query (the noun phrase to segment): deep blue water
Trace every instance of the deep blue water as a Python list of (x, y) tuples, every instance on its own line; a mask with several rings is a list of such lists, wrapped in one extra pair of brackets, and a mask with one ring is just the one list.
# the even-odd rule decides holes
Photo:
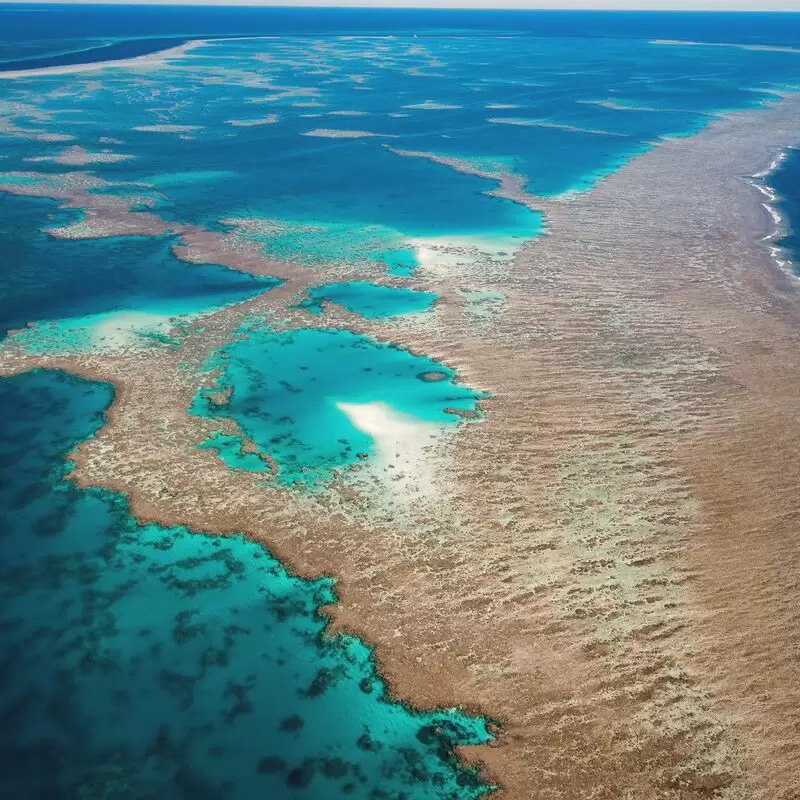
[(800, 152), (796, 149), (788, 149), (785, 157), (776, 171), (766, 179), (769, 184), (778, 195), (777, 207), (788, 230), (786, 234), (775, 242), (779, 246), (786, 249), (796, 272), (800, 276)]
[(6, 71), (20, 69), (36, 69), (57, 66), (71, 65), (97, 61), (111, 61), (117, 59), (132, 58), (182, 44), (186, 41), (186, 37), (176, 38), (165, 37), (155, 39), (149, 38), (125, 40), (105, 44), (95, 47), (82, 48), (75, 51), (63, 52), (40, 57), (32, 56), (20, 59), (0, 61), (0, 71)]
[(4, 196), (0, 202), (0, 236), (3, 268), (0, 272), (0, 338), (9, 330), (45, 320), (60, 320), (117, 311), (184, 312), (218, 306), (245, 299), (274, 287), (279, 281), (269, 278), (260, 278), (211, 264), (188, 264), (176, 258), (169, 249), (175, 237), (119, 236), (96, 240), (68, 240), (55, 242), (40, 228), (62, 224), (74, 216), (74, 212), (56, 211), (52, 201), (35, 198)]
[(453, 744), (485, 742), (488, 735), (482, 720), (454, 711), (411, 712), (388, 698), (368, 649), (352, 636), (326, 636), (318, 608), (335, 600), (331, 580), (304, 581), (291, 576), (260, 547), (239, 538), (220, 538), (134, 521), (122, 496), (100, 489), (79, 489), (68, 478), (67, 452), (98, 429), (112, 397), (112, 388), (57, 372), (36, 371), (0, 381), (0, 627), (0, 796), (16, 800), (64, 800), (71, 798), (130, 800), (251, 800), (255, 798), (476, 798), (485, 789), (471, 771), (459, 767), (452, 755)]
[(277, 279), (250, 275), (212, 264), (190, 264), (176, 258), (170, 249), (176, 237), (116, 236), (98, 239), (52, 240), (45, 229), (76, 221), (78, 212), (57, 210), (51, 200), (5, 195), (0, 202), (0, 233), (2, 268), (0, 272), (0, 341), (11, 330), (26, 329), (13, 335), (15, 342), (30, 352), (85, 352), (93, 350), (113, 350), (132, 345), (151, 346), (177, 342), (173, 334), (197, 316), (256, 296), (281, 283)]
[(15, 4), (0, 4), (3, 17), (1, 58), (16, 58), (25, 52), (43, 54), (51, 47), (62, 50), (64, 40), (92, 39), (99, 43), (110, 38), (199, 35), (268, 35), (346, 33), (381, 33), (435, 35), (443, 31), (468, 31), (471, 35), (488, 31), (511, 31), (533, 36), (632, 39), (651, 38), (800, 46), (800, 19), (793, 13), (739, 12), (735, 13), (639, 11), (500, 11), (488, 10), (285, 8), (153, 6), (74, 5), (45, 3), (23, 8)]

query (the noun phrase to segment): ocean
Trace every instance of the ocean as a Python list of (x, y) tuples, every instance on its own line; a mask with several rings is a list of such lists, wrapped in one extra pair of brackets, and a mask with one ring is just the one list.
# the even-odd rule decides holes
[[(180, 364), (195, 391), (186, 413), (218, 428), (196, 446), (212, 451), (228, 468), (253, 473), (264, 490), (307, 498), (386, 456), (376, 420), (426, 436), (424, 447), (493, 411), (480, 381), (404, 344), (401, 325), (441, 325), (442, 276), (467, 275), (456, 293), (481, 325), (502, 311), (503, 295), (482, 290), (480, 276), (500, 273), (526, 244), (548, 233), (544, 206), (592, 189), (632, 159), (670, 137), (692, 136), (726, 113), (767, 104), (800, 86), (800, 15), (780, 14), (485, 12), (0, 5), (0, 12), (0, 366), (15, 355), (85, 359), (101, 374), (105, 359), (134, 359), (146, 371), (150, 355), (171, 347), (179, 355), (213, 314), (237, 321), (224, 342), (210, 346), (201, 364)], [(38, 369), (0, 380), (0, 446), (2, 643), (0, 794), (17, 798), (474, 798), (493, 790), (487, 778), (457, 759), (456, 745), (488, 743), (504, 723), (459, 709), (414, 709), (390, 695), (367, 643), (349, 635), (328, 635), (321, 607), (336, 601), (335, 579), (302, 580), (255, 542), (137, 522), (122, 495), (100, 488), (79, 489), (70, 479), (69, 452), (103, 426), (114, 387), (59, 371)], [(790, 228), (797, 218), (797, 157), (793, 152), (770, 182), (777, 190)], [(217, 243), (213, 256), (188, 257), (182, 244), (196, 234)], [(492, 194), (500, 176), (515, 176), (527, 202)], [(280, 313), (239, 313), (290, 288)], [(274, 275), (248, 272), (252, 253), (277, 266)], [(78, 63), (115, 61), (103, 69), (65, 72)], [(165, 60), (118, 63), (166, 49)], [(798, 239), (790, 233), (780, 244), (795, 251)]]
[(776, 195), (776, 200), (771, 202), (781, 217), (781, 235), (772, 243), (787, 255), (793, 272), (800, 277), (800, 205), (800, 153), (795, 149), (788, 149), (774, 172), (764, 179)]

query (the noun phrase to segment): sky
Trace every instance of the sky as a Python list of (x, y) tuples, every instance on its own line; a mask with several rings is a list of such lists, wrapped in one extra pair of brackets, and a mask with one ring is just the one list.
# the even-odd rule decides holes
[(500, 9), (647, 10), (707, 10), (800, 11), (800, 0), (494, 0), (392, 0), (268, 0), (264, 2), (256, 0), (15, 0), (19, 2), (91, 2), (101, 4), (126, 3), (178, 5), (231, 5), (309, 7), (382, 7)]

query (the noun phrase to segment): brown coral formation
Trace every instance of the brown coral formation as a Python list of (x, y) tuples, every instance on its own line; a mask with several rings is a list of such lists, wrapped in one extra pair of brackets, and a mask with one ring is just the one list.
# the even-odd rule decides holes
[[(767, 221), (756, 190), (740, 178), (764, 167), (779, 146), (797, 142), (800, 101), (790, 98), (768, 109), (732, 115), (692, 138), (668, 141), (629, 164), (590, 193), (547, 204), (548, 235), (534, 241), (512, 262), (454, 272), (441, 287), (445, 299), (465, 287), (504, 294), (505, 305), (487, 325), (456, 302), (439, 302), (436, 326), (399, 322), (391, 337), (455, 366), (466, 381), (492, 392), (485, 420), (464, 426), (437, 456), (448, 476), (435, 509), (420, 503), (405, 517), (392, 509), (373, 515), (357, 484), (323, 499), (261, 488), (252, 475), (228, 471), (210, 451), (195, 449), (209, 423), (184, 413), (196, 386), (190, 369), (232, 332), (241, 309), (218, 312), (176, 352), (44, 359), (6, 352), (5, 373), (45, 362), (115, 382), (119, 390), (106, 427), (78, 450), (78, 480), (128, 491), (137, 515), (211, 531), (246, 531), (303, 575), (336, 574), (342, 601), (331, 609), (335, 624), (354, 629), (372, 643), (396, 694), (414, 704), (466, 705), (501, 721), (497, 743), (464, 754), (482, 761), (505, 799), (796, 800), (800, 795), (800, 549), (797, 538), (800, 455), (800, 302), (796, 282), (778, 270), (761, 240)], [(286, 300), (278, 291), (244, 305), (262, 310)]]

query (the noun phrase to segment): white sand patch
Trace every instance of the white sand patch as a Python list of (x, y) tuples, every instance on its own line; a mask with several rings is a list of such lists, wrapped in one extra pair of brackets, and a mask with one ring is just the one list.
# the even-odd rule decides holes
[(477, 260), (479, 254), (474, 250), (470, 253), (452, 249), (443, 245), (433, 245), (417, 241), (412, 241), (416, 261), (418, 265), (417, 269), (429, 276), (445, 279), (450, 277), (462, 267)]
[(80, 64), (66, 65), (24, 70), (16, 70), (0, 72), (0, 79), (10, 79), (43, 75), (62, 75), (113, 68), (149, 69), (161, 67), (166, 59), (179, 57), (195, 47), (205, 43), (203, 40), (193, 40), (182, 45), (156, 52), (132, 58), (109, 61), (102, 61)]
[(188, 315), (177, 316), (166, 313), (153, 313), (134, 311), (115, 311), (52, 321), (38, 322), (11, 334), (5, 341), (15, 344), (25, 351), (33, 353), (84, 353), (117, 354), (133, 349), (152, 345), (154, 336), (166, 336), (179, 320), (188, 320)]
[(46, 162), (72, 166), (80, 166), (98, 163), (116, 163), (134, 158), (132, 155), (116, 153), (109, 150), (97, 151), (89, 151), (79, 145), (75, 145), (64, 150), (54, 156), (47, 156), (31, 157), (25, 160), (31, 162)]
[(141, 132), (166, 133), (185, 133), (200, 130), (203, 126), (190, 125), (168, 124), (156, 124), (152, 125), (136, 126), (132, 129)]
[(376, 454), (364, 467), (388, 487), (397, 498), (413, 501), (438, 495), (436, 485), (435, 450), (444, 434), (443, 427), (430, 423), (423, 422), (399, 413), (388, 404), (381, 402), (359, 403), (339, 403), (335, 406), (347, 416), (353, 426), (373, 439)]
[(235, 119), (225, 121), (225, 124), (235, 127), (251, 127), (274, 124), (278, 123), (280, 118), (277, 114), (269, 114), (263, 117), (254, 119), (237, 120)]
[(91, 327), (92, 349), (96, 351), (111, 352), (119, 352), (135, 347), (144, 345), (143, 336), (158, 334), (167, 335), (173, 326), (174, 317), (168, 314), (161, 314), (133, 311), (125, 311), (97, 316)]
[(462, 106), (436, 102), (429, 100), (427, 100), (422, 103), (406, 105), (402, 108), (414, 110), (453, 110), (462, 108)]
[(345, 130), (321, 128), (317, 128), (303, 133), (301, 135), (310, 137), (327, 138), (333, 139), (338, 138), (353, 139), (357, 138), (384, 137), (388, 135), (360, 130)]
[(421, 237), (408, 240), (408, 245), (414, 248), (416, 258), (420, 268), (430, 274), (442, 277), (452, 276), (453, 271), (462, 265), (473, 263), (483, 258), (488, 258), (494, 261), (510, 261), (523, 245), (525, 240), (521, 238), (508, 237), (472, 236)]

